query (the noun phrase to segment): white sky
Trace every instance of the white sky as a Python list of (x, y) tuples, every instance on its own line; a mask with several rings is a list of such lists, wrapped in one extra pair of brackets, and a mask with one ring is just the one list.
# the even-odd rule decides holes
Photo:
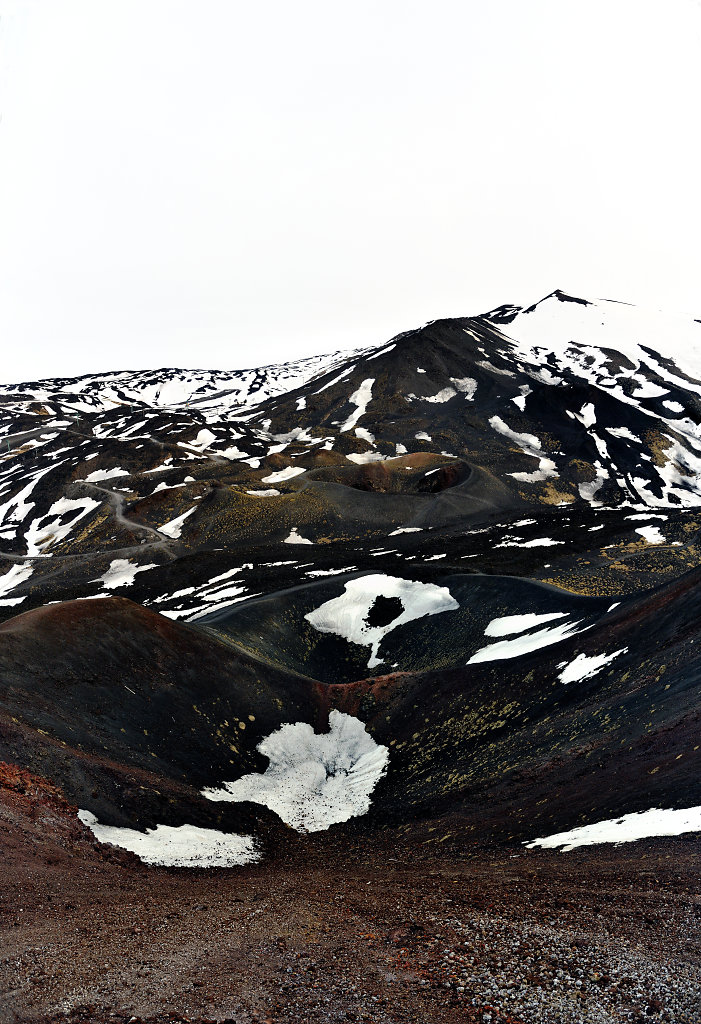
[(327, 0), (0, 0), (0, 380), (6, 382), (111, 369), (168, 366), (223, 368), (257, 365), (334, 348), (377, 343), (429, 319), (482, 312), (502, 302), (531, 303), (558, 286), (584, 296), (613, 298), (701, 315), (698, 103), (701, 96), (701, 4), (696, 0), (422, 0), (358, 0), (344, 4)]

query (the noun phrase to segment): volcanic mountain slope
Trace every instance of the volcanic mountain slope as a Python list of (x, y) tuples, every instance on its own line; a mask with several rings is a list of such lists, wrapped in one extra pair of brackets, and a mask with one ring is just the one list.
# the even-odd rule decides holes
[(430, 323), (373, 349), (254, 371), (159, 371), (21, 384), (0, 392), (0, 612), (0, 757), (59, 783), (68, 798), (111, 826), (185, 825), (257, 834), (273, 843), (286, 832), (262, 798), (294, 769), (303, 802), (310, 790), (300, 765), (318, 756), (325, 765), (319, 784), (332, 820), (342, 777), (369, 815), (360, 819), (372, 828), (452, 815), (477, 836), (523, 839), (634, 810), (699, 804), (696, 632), (701, 511), (701, 325), (694, 321), (651, 320), (618, 303), (582, 300), (557, 292), (525, 310), (505, 306), (483, 316)]
[[(0, 546), (7, 570), (0, 579), (0, 605), (8, 613), (54, 600), (118, 592), (184, 619), (241, 598), (295, 584), (315, 571), (370, 566), (368, 547), (380, 563), (445, 556), (448, 535), (453, 559), (479, 559), (466, 568), (531, 575), (555, 564), (571, 586), (580, 553), (607, 578), (609, 594), (648, 586), (697, 565), (695, 510), (699, 505), (700, 384), (691, 378), (701, 325), (673, 320), (653, 334), (661, 349), (689, 347), (681, 368), (649, 348), (636, 310), (613, 303), (587, 303), (555, 294), (529, 310), (432, 323), (372, 351), (308, 362), (293, 374), (281, 368), (226, 374), (165, 371), (29, 384), (3, 389), (0, 476)], [(244, 394), (241, 379), (258, 385)]]
[(72, 800), (117, 825), (204, 824), (230, 831), (247, 831), (251, 822), (261, 834), (280, 832), (266, 812), (250, 814), (240, 807), (214, 808), (198, 794), (201, 788), (223, 774), (264, 769), (265, 761), (255, 750), (255, 743), (283, 720), (322, 722), (311, 681), (267, 667), (263, 673), (257, 663), (195, 629), (174, 622), (119, 597), (93, 602), (70, 602), (21, 614), (1, 626), (3, 705), (0, 715), (0, 746), (6, 759), (57, 781)]

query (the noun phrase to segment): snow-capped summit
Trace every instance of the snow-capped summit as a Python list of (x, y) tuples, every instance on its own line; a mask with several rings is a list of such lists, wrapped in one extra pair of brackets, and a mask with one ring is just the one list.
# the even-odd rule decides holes
[[(537, 354), (547, 359), (548, 355), (574, 357), (582, 367), (587, 366), (586, 354), (592, 355), (592, 350), (612, 350), (625, 356), (633, 365), (633, 372), (645, 367), (669, 375), (673, 382), (678, 378), (668, 363), (673, 362), (684, 377), (691, 377), (697, 384), (690, 389), (701, 395), (701, 322), (686, 316), (648, 309), (613, 300), (579, 298), (557, 290), (526, 309), (501, 306), (484, 317), (500, 324), (507, 335), (518, 343), (519, 349), (526, 356)], [(664, 367), (660, 371), (660, 356)]]

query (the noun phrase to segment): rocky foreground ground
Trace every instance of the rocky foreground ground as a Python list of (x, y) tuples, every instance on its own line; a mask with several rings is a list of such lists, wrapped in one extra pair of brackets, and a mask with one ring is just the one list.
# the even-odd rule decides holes
[(701, 840), (697, 837), (642, 841), (616, 848), (601, 846), (560, 853), (462, 843), (446, 848), (441, 830), (425, 823), (410, 841), (397, 835), (293, 837), (275, 856), (247, 868), (199, 871), (147, 868), (130, 855), (95, 844), (57, 792), (20, 773), (4, 779), (0, 825), (4, 864), (0, 877), (0, 1022), (222, 1022), (283, 1024), (306, 1021), (441, 1022), (564, 1023), (660, 1020), (676, 1024), (697, 1024), (701, 1018)]

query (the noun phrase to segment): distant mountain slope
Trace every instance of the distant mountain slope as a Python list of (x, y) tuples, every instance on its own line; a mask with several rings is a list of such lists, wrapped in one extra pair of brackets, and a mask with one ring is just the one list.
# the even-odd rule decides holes
[[(699, 358), (699, 323), (673, 319), (642, 334), (646, 322), (634, 308), (553, 294), (525, 311), (506, 306), (482, 317), (435, 321), (373, 349), (307, 360), (289, 366), (219, 373), (168, 370), (42, 382), (0, 389), (0, 554), (5, 553), (7, 571), (0, 575), (0, 609), (98, 593), (126, 592), (163, 608), (206, 609), (271, 587), (260, 575), (261, 562), (309, 562), (291, 554), (324, 555), (322, 568), (362, 567), (368, 537), (391, 548), (415, 547), (422, 530), (435, 542), (441, 533), (493, 528), (496, 516), (512, 522), (559, 509), (627, 509), (626, 543), (674, 544), (667, 575), (690, 567), (689, 528), (661, 530), (654, 515), (691, 517), (701, 503), (701, 384), (665, 357), (645, 348), (651, 337), (694, 369)], [(565, 512), (548, 518), (548, 539), (565, 553), (599, 538), (575, 538)], [(538, 537), (501, 541), (492, 533), (492, 561), (503, 544), (516, 549), (539, 543)], [(237, 551), (236, 562), (216, 571), (215, 550)], [(187, 591), (196, 599), (178, 602), (172, 595)], [(300, 578), (284, 566), (286, 586)], [(217, 580), (237, 567), (236, 581)], [(361, 551), (340, 549), (355, 542)]]
[(301, 359), (282, 364), (272, 364), (257, 368), (230, 371), (163, 368), (158, 370), (109, 372), (104, 374), (44, 380), (0, 387), (5, 402), (32, 400), (71, 412), (90, 412), (109, 409), (118, 406), (174, 409), (192, 405), (205, 412), (211, 411), (217, 416), (246, 409), (304, 383), (344, 361), (348, 352), (335, 352)]

